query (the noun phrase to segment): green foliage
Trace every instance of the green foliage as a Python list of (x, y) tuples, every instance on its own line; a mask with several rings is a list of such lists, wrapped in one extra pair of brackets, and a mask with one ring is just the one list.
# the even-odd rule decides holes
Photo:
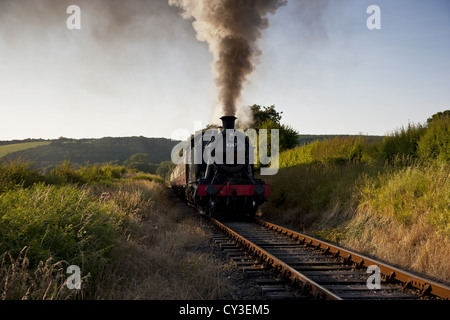
[(167, 181), (163, 178), (152, 174), (138, 174), (133, 176), (129, 179), (134, 180), (139, 180), (154, 181), (160, 183), (164, 183)]
[(0, 161), (0, 194), (3, 192), (20, 187), (27, 188), (31, 186), (35, 183), (41, 181), (41, 177), (37, 171), (31, 169), (31, 165), (25, 161), (20, 160), (16, 161)]
[(323, 164), (343, 164), (349, 162), (354, 162), (369, 161), (369, 156), (365, 154), (365, 150), (369, 143), (364, 137), (335, 137), (331, 139), (320, 141), (317, 140), (311, 143), (283, 152), (280, 157), (280, 167), (289, 167), (303, 164), (307, 164), (315, 162), (319, 162)]
[[(264, 129), (269, 130), (268, 135), (268, 141), (270, 141), (270, 130), (275, 129), (279, 130), (279, 147), (280, 152), (286, 150), (293, 148), (298, 145), (298, 132), (290, 126), (284, 125), (280, 123), (282, 116), (282, 112), (278, 112), (275, 110), (275, 106), (266, 107), (262, 106), (254, 105), (251, 108), (253, 116), (253, 122), (250, 128), (257, 129)], [(270, 149), (269, 152), (270, 155)]]
[(26, 189), (10, 190), (0, 195), (0, 252), (10, 252), (15, 257), (24, 247), (28, 247), (28, 257), (32, 266), (36, 266), (38, 262), (52, 257), (58, 260), (64, 260), (74, 264), (83, 265), (88, 269), (97, 263), (99, 258), (107, 258), (117, 239), (118, 234), (115, 226), (118, 222), (120, 216), (112, 206), (93, 197), (88, 189), (81, 189), (73, 185), (57, 186), (47, 186), (41, 183)]
[(371, 179), (365, 179), (364, 184), (360, 189), (360, 204), (365, 210), (369, 210), (392, 216), (400, 223), (408, 226), (412, 223), (422, 219), (450, 236), (450, 171), (448, 166), (444, 164), (440, 165), (436, 164), (422, 165), (417, 164), (394, 170), (387, 170), (378, 176)]
[[(297, 225), (311, 227), (314, 222), (336, 221), (336, 217), (346, 217), (347, 212), (355, 212), (356, 208), (360, 210), (377, 213), (387, 216), (401, 225), (408, 226), (422, 220), (427, 227), (433, 226), (449, 236), (450, 226), (450, 191), (448, 162), (450, 149), (449, 117), (443, 113), (438, 116), (433, 116), (427, 126), (418, 124), (399, 129), (380, 141), (363, 137), (337, 137), (308, 143), (294, 149), (284, 151), (280, 155), (280, 169), (277, 175), (262, 178), (272, 186), (272, 193), (263, 211), (270, 218), (279, 216), (286, 221), (290, 221)], [(328, 224), (332, 229), (337, 226)]]
[(443, 113), (437, 113), (441, 116), (433, 116), (433, 118), (429, 119), (427, 129), (425, 133), (418, 142), (418, 154), (421, 160), (437, 159), (437, 160), (446, 162), (450, 161), (450, 111), (448, 110)]
[(159, 166), (160, 165), (150, 163), (150, 156), (147, 154), (139, 153), (133, 155), (123, 163), (129, 169), (133, 169), (142, 172), (148, 173), (155, 174)]
[(269, 121), (273, 122), (276, 126), (280, 125), (280, 121), (282, 117), (282, 112), (278, 112), (275, 110), (275, 106), (265, 107), (267, 106), (261, 106), (254, 104), (256, 105), (251, 106), (251, 110), (253, 118), (253, 128), (261, 128), (261, 125), (265, 122)]
[(433, 115), (429, 118), (427, 119), (427, 123), (428, 125), (431, 124), (436, 121), (441, 119), (450, 118), (450, 110), (446, 110), (442, 112), (439, 112)]
[(165, 162), (161, 162), (157, 170), (156, 169), (156, 174), (163, 178), (169, 181), (170, 175), (175, 168), (177, 166), (171, 161), (163, 161)]
[(150, 161), (150, 157), (148, 154), (138, 153), (133, 155), (130, 158), (124, 162), (124, 165), (127, 166), (131, 165), (135, 163), (149, 163)]
[(393, 161), (399, 158), (411, 159), (412, 158), (417, 158), (417, 149), (419, 141), (426, 131), (426, 126), (419, 124), (408, 124), (408, 128), (401, 127), (401, 128), (386, 136), (383, 140), (380, 146), (380, 155), (383, 160)]
[(72, 165), (69, 161), (65, 161), (64, 163), (53, 168), (48, 175), (44, 176), (45, 181), (51, 184), (62, 184), (66, 183), (83, 184), (106, 183), (110, 183), (117, 179), (119, 179), (129, 171), (125, 167), (121, 166), (103, 165), (105, 166), (97, 165), (91, 165), (87, 164), (83, 166)]

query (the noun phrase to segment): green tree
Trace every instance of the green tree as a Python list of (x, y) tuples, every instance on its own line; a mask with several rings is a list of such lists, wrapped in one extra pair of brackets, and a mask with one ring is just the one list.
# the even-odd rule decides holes
[[(282, 116), (282, 112), (276, 111), (275, 106), (265, 107), (266, 106), (261, 106), (254, 104), (251, 108), (253, 116), (253, 122), (251, 127), (255, 129), (265, 129), (269, 130), (274, 129), (279, 129), (280, 145), (280, 152), (289, 149), (296, 147), (298, 143), (298, 132), (290, 126), (284, 125), (280, 123)], [(270, 137), (268, 137), (268, 141), (270, 141)]]
[(251, 108), (253, 118), (253, 122), (252, 124), (254, 129), (262, 127), (260, 126), (267, 121), (271, 121), (276, 125), (280, 125), (280, 121), (282, 117), (282, 112), (278, 112), (275, 110), (275, 106), (273, 105), (269, 107), (263, 106), (261, 106), (254, 104)]
[(170, 178), (170, 174), (171, 174), (173, 170), (176, 166), (172, 161), (165, 161), (161, 162), (157, 170), (156, 169), (156, 174), (167, 180)]
[(428, 125), (425, 134), (420, 139), (418, 143), (418, 154), (421, 160), (425, 160), (436, 159), (446, 161), (450, 161), (450, 110), (437, 113), (427, 120)]
[(446, 110), (442, 112), (439, 112), (433, 115), (429, 118), (427, 120), (427, 124), (429, 125), (434, 122), (435, 122), (440, 119), (446, 118), (450, 118), (450, 110)]
[(155, 164), (150, 163), (150, 159), (149, 155), (141, 153), (138, 153), (133, 155), (123, 163), (128, 169), (134, 169), (143, 172), (148, 173), (155, 174), (159, 166)]
[(149, 155), (141, 153), (140, 153), (132, 155), (128, 160), (127, 160), (123, 163), (127, 166), (137, 163), (148, 163), (150, 162), (150, 158)]

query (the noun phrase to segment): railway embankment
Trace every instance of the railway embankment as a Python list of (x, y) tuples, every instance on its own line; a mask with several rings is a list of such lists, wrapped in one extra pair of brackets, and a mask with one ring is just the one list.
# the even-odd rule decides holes
[(281, 167), (277, 175), (264, 177), (272, 189), (269, 201), (260, 208), (262, 217), (345, 247), (444, 282), (450, 282), (450, 197), (449, 135), (450, 117), (432, 120), (426, 125), (412, 125), (394, 132), (379, 141), (369, 142), (363, 138), (338, 138), (309, 144), (280, 154)]

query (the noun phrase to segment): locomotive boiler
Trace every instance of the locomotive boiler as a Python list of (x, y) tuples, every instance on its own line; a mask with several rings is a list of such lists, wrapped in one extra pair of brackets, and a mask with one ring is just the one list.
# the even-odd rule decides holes
[(260, 206), (270, 194), (270, 187), (260, 179), (256, 179), (254, 175), (254, 148), (248, 136), (241, 131), (235, 129), (235, 116), (225, 116), (221, 118), (223, 124), (221, 128), (198, 132), (185, 142), (182, 156), (184, 160), (173, 171), (170, 178), (172, 189), (186, 200), (190, 204), (198, 208), (203, 212), (211, 216), (244, 214), (253, 217)]

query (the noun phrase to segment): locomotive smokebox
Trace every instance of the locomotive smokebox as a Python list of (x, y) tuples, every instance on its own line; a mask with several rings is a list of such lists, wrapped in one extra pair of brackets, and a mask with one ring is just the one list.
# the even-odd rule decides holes
[(223, 126), (223, 130), (228, 130), (226, 129), (234, 130), (235, 128), (235, 120), (238, 119), (234, 116), (224, 116), (220, 118), (222, 120)]

